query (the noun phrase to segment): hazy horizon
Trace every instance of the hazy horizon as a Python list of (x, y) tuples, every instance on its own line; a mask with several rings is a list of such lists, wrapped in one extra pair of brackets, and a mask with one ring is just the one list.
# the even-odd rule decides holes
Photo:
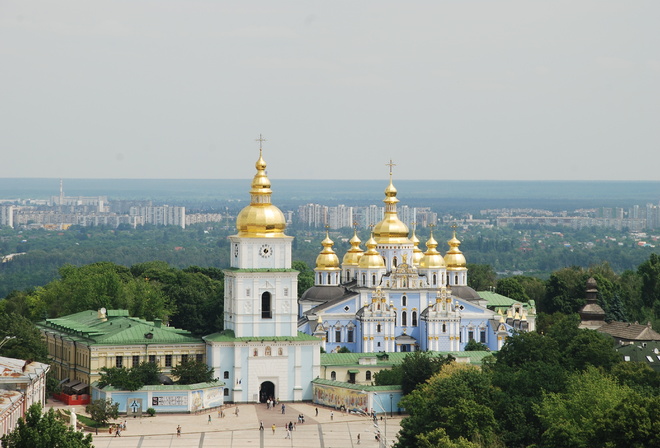
[(535, 2), (519, 0), (453, 2), (449, 0), (334, 2), (311, 0), (254, 1), (174, 0), (63, 0), (59, 2), (6, 0), (0, 4), (0, 124), (0, 148), (4, 156), (0, 178), (128, 179), (251, 179), (262, 133), (264, 156), (272, 179), (387, 179), (387, 161), (393, 158), (395, 179), (492, 180), (660, 180), (660, 36), (657, 25), (660, 3), (652, 0), (629, 2), (602, 0)]

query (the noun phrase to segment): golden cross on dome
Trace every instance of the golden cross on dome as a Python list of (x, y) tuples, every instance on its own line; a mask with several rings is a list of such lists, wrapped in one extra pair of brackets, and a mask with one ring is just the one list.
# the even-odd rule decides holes
[(262, 135), (261, 133), (258, 139), (255, 139), (256, 142), (257, 140), (260, 144), (260, 152), (262, 149), (262, 143), (268, 140), (262, 137)]
[(389, 173), (391, 177), (392, 175), (392, 167), (397, 165), (393, 163), (392, 159), (390, 159), (389, 163), (388, 163), (384, 165), (389, 166)]

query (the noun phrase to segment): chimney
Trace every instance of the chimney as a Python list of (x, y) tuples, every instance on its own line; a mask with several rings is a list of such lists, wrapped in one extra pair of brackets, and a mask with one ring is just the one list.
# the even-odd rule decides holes
[(161, 328), (162, 323), (162, 319), (154, 319), (154, 327), (157, 328)]
[(98, 319), (102, 321), (102, 322), (106, 322), (107, 320), (107, 312), (106, 308), (103, 307), (98, 310)]

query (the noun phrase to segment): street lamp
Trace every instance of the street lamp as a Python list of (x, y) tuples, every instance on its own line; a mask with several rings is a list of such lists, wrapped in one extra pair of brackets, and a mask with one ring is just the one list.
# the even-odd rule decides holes
[(393, 413), (392, 415), (393, 409), (393, 394), (391, 393), (389, 394), (390, 400), (390, 417), (393, 417)]
[(9, 340), (16, 339), (16, 336), (5, 336), (3, 340), (1, 341), (0, 342), (0, 348), (2, 348)]
[[(387, 441), (387, 414), (382, 405), (382, 402), (380, 402), (380, 396), (378, 396), (378, 393), (374, 392), (373, 394), (378, 397), (379, 405), (385, 417), (384, 422), (385, 420), (384, 433), (383, 437), (379, 437), (379, 448), (385, 448), (388, 446)], [(375, 427), (378, 428), (378, 432), (380, 433), (380, 427), (376, 418), (373, 422)], [(363, 389), (360, 393), (369, 395), (369, 392)], [(373, 400), (368, 400), (369, 408), (373, 409), (370, 405), (372, 404)]]

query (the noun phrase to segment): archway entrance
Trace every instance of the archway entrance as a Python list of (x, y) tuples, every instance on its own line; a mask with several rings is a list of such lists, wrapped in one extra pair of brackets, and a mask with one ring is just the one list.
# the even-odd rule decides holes
[(265, 403), (269, 398), (275, 398), (275, 384), (269, 381), (264, 381), (266, 382), (261, 383), (260, 388), (259, 399), (261, 403)]

